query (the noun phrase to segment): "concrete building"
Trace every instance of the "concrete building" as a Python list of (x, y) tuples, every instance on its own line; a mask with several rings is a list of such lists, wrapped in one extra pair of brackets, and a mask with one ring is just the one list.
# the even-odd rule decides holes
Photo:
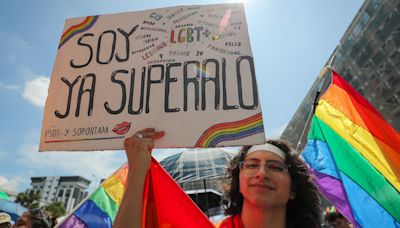
[[(372, 104), (397, 131), (400, 131), (400, 2), (397, 0), (366, 0), (361, 7), (331, 56), (333, 69), (341, 75), (365, 98)], [(305, 128), (306, 122), (310, 114), (315, 97), (321, 83), (321, 79), (319, 77), (314, 83), (308, 93), (280, 138), (290, 141), (301, 149), (305, 146), (308, 126)], [(323, 85), (322, 92), (327, 88)]]
[(52, 176), (48, 177), (31, 177), (31, 184), (32, 188), (27, 191), (41, 195), (41, 205), (49, 204), (55, 202), (63, 202), (67, 212), (69, 212), (80, 202), (89, 194), (86, 191), (91, 181), (79, 176)]

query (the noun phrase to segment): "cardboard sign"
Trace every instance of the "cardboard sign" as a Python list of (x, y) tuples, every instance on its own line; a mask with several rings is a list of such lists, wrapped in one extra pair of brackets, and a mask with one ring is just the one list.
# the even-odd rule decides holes
[(157, 148), (176, 147), (208, 147), (242, 145), (263, 143), (265, 139), (260, 104), (258, 96), (254, 62), (250, 46), (243, 4), (220, 4), (201, 6), (184, 6), (134, 12), (67, 19), (60, 42), (45, 108), (39, 151), (60, 151), (122, 149), (124, 139), (144, 128), (152, 127), (166, 131), (166, 136), (155, 142)]

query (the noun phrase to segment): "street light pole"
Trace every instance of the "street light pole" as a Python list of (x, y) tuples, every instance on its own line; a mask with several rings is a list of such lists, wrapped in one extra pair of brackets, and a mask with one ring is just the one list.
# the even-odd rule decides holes
[(206, 205), (206, 213), (207, 217), (210, 217), (209, 212), (208, 196), (207, 193), (206, 188), (207, 190), (206, 185), (206, 181), (207, 180), (203, 179), (204, 189), (205, 196), (206, 202), (205, 201)]

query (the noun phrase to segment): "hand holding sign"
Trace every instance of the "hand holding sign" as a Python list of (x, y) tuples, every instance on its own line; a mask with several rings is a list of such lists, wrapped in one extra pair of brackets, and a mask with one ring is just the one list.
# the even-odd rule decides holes
[(165, 135), (165, 131), (157, 131), (153, 128), (147, 128), (138, 132), (124, 141), (124, 147), (127, 155), (129, 167), (130, 167), (130, 171), (140, 172), (144, 171), (146, 173), (150, 167), (151, 157), (151, 152), (154, 146), (154, 140), (159, 139)]

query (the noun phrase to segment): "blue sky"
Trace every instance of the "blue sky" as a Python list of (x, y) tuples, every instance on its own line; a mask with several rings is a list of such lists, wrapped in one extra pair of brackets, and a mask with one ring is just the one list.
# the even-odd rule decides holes
[[(16, 0), (2, 2), (0, 9), (0, 121), (2, 129), (0, 133), (0, 189), (18, 192), (23, 191), (30, 185), (30, 176), (80, 175), (97, 183), (100, 178), (106, 177), (125, 162), (125, 154), (121, 151), (111, 151), (91, 153), (37, 153), (45, 100), (59, 40), (64, 26), (65, 19), (73, 17), (123, 12), (182, 5), (207, 4), (238, 2), (244, 2), (247, 21), (255, 65), (266, 134), (271, 137), (278, 137), (287, 124), (362, 4), (362, 0), (309, 0), (305, 1), (287, 0), (202, 1), (150, 0), (88, 0), (84, 1), (78, 0), (59, 1), (49, 0)], [(169, 150), (156, 151), (156, 157), (161, 158), (173, 152)]]

